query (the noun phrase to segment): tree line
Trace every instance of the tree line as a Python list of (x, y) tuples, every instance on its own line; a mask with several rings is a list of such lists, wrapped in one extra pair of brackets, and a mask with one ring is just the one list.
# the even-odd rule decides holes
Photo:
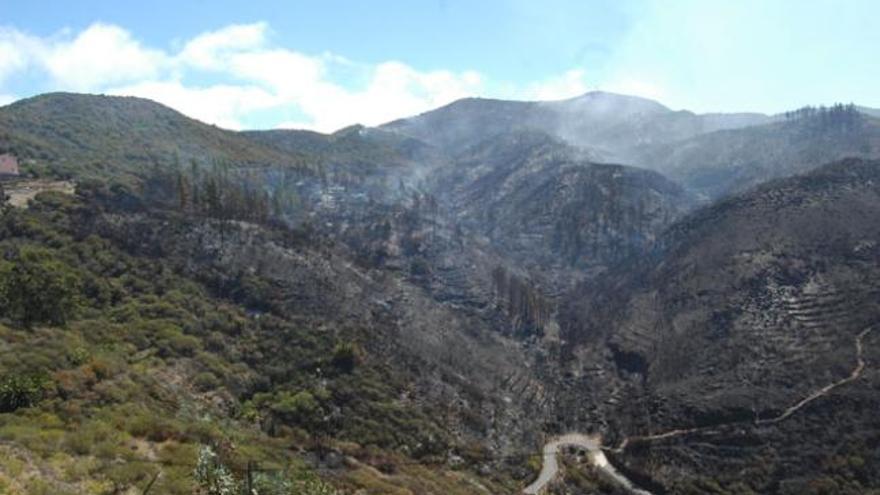
[(821, 130), (844, 130), (848, 131), (857, 128), (861, 122), (862, 116), (855, 105), (851, 103), (847, 104), (838, 103), (829, 107), (823, 106), (806, 106), (793, 111), (788, 111), (783, 114), (786, 121), (807, 123)]
[(284, 219), (300, 202), (293, 180), (300, 177), (291, 171), (271, 180), (264, 170), (237, 168), (226, 162), (214, 161), (207, 165), (191, 160), (188, 166), (182, 166), (176, 158), (172, 165), (155, 164), (144, 184), (148, 197), (164, 201), (184, 213), (226, 221), (237, 220), (264, 224)]

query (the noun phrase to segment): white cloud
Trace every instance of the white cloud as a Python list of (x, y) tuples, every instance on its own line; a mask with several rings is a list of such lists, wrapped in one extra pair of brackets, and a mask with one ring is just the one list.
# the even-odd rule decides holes
[(355, 123), (377, 125), (404, 116), (420, 113), (464, 97), (479, 94), (482, 87), (482, 78), (474, 72), (455, 73), (448, 71), (421, 72), (399, 62), (385, 62), (370, 71), (369, 82), (363, 90), (350, 91), (329, 83), (315, 85), (312, 97), (301, 100), (300, 105), (305, 113), (313, 118), (313, 128), (320, 130), (331, 130)]
[(604, 90), (621, 94), (631, 95), (661, 101), (667, 96), (667, 92), (660, 86), (646, 80), (642, 80), (631, 78), (623, 78), (614, 80), (602, 86), (603, 91)]
[(239, 24), (200, 34), (183, 42), (177, 50), (159, 49), (143, 45), (129, 32), (119, 26), (97, 23), (78, 33), (64, 32), (42, 39), (13, 29), (0, 29), (0, 90), (4, 90), (3, 79), (26, 72), (43, 76), (43, 90), (65, 90), (99, 92), (150, 98), (205, 122), (235, 129), (259, 120), (264, 128), (283, 125), (331, 131), (356, 123), (376, 125), (401, 117), (420, 113), (464, 97), (478, 95), (504, 88), (512, 95), (534, 99), (555, 99), (575, 96), (587, 90), (584, 70), (574, 70), (522, 88), (492, 84), (475, 71), (421, 70), (399, 61), (386, 61), (373, 65), (361, 64), (332, 53), (307, 54), (276, 45), (271, 41), (268, 23)]
[(325, 63), (318, 57), (312, 57), (288, 50), (280, 49), (271, 49), (241, 53), (231, 57), (226, 64), (228, 72), (238, 78), (262, 84), (270, 88), (275, 92), (288, 98), (304, 98), (310, 96), (315, 87), (327, 84)]
[(661, 101), (668, 94), (661, 86), (652, 82), (648, 79), (642, 79), (631, 77), (617, 77), (608, 81), (604, 81), (600, 84), (589, 84), (584, 69), (573, 69), (556, 76), (532, 84), (526, 87), (521, 96), (526, 99), (543, 101), (567, 99), (579, 96), (592, 90), (599, 90), (642, 97)]
[(95, 90), (110, 84), (155, 77), (167, 61), (164, 53), (158, 50), (145, 48), (123, 29), (116, 26), (97, 23), (90, 26), (72, 40), (45, 43), (39, 48), (38, 58), (59, 86), (69, 89), (84, 91)]
[(136, 96), (153, 100), (175, 109), (191, 117), (226, 128), (238, 130), (242, 128), (241, 118), (251, 112), (264, 109), (271, 108), (277, 104), (277, 98), (262, 88), (252, 86), (218, 85), (203, 87), (188, 87), (177, 81), (148, 81), (110, 89), (107, 93), (115, 95)]
[(201, 69), (221, 69), (224, 65), (224, 60), (231, 54), (251, 49), (256, 49), (261, 47), (267, 42), (268, 24), (260, 22), (261, 23), (231, 25), (218, 30), (201, 34), (186, 43), (177, 57), (178, 61), (184, 64)]
[[(110, 89), (110, 93), (147, 97), (166, 104), (200, 120), (231, 128), (241, 128), (244, 117), (256, 111), (276, 110), (280, 113), (294, 113), (304, 116), (300, 120), (280, 124), (329, 132), (354, 123), (376, 125), (403, 116), (418, 113), (478, 92), (483, 78), (476, 72), (420, 71), (400, 62), (386, 62), (371, 66), (357, 64), (334, 54), (309, 55), (272, 45), (268, 39), (268, 25), (264, 23), (244, 25), (234, 25), (200, 35), (185, 43), (179, 53), (167, 56), (174, 61), (174, 76), (169, 80), (152, 80)], [(230, 80), (221, 84), (196, 87), (183, 84), (181, 76), (196, 71), (209, 71)], [(351, 76), (362, 84), (345, 84), (340, 74)]]
[(13, 29), (5, 28), (0, 28), (0, 84), (9, 76), (26, 68), (28, 61), (28, 52), (33, 44), (33, 40), (19, 32)]
[[(469, 95), (477, 94), (482, 85), (483, 78), (476, 72), (420, 71), (400, 62), (392, 61), (370, 66), (360, 65), (333, 54), (309, 55), (271, 45), (267, 38), (268, 25), (260, 23), (249, 25), (237, 25), (200, 35), (186, 44), (176, 59), (179, 65), (221, 72), (248, 86), (249, 90), (221, 102), (190, 105), (188, 113), (204, 120), (229, 125), (240, 121), (240, 116), (256, 109), (274, 108), (292, 110), (304, 116), (301, 120), (279, 124), (286, 127), (303, 127), (328, 132), (355, 123), (375, 125), (403, 116), (418, 113)], [(137, 91), (140, 96), (163, 94), (164, 101), (177, 108), (185, 108), (170, 101), (179, 99), (169, 97), (167, 88), (157, 92), (154, 84), (149, 91)], [(338, 77), (342, 72), (356, 75), (361, 84), (351, 87)], [(173, 93), (181, 96), (186, 89), (178, 84)], [(122, 88), (114, 92), (130, 94), (131, 88)], [(198, 94), (209, 94), (207, 88), (200, 90)], [(257, 96), (256, 87), (262, 90)]]

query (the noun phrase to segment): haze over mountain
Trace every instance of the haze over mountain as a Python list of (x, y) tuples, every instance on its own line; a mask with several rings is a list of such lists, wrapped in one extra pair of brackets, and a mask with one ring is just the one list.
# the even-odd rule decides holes
[(495, 135), (459, 153), (450, 164), (439, 168), (428, 178), (441, 200), (448, 204), (460, 224), (486, 237), (488, 241), (523, 266), (561, 273), (567, 282), (580, 277), (572, 274), (573, 268), (588, 274), (648, 249), (662, 230), (691, 206), (693, 199), (683, 189), (657, 173), (633, 167), (595, 163), (588, 154), (540, 131), (520, 130)]
[(774, 116), (752, 113), (695, 114), (686, 110), (673, 111), (652, 100), (603, 92), (591, 92), (572, 99), (549, 102), (520, 102), (478, 99), (466, 99), (418, 116), (385, 124), (383, 128), (417, 138), (445, 149), (458, 149), (470, 146), (491, 137), (521, 130), (533, 130), (546, 133), (580, 149), (597, 162), (627, 164), (658, 171), (678, 181), (695, 193), (714, 198), (750, 187), (767, 180), (805, 171), (824, 163), (850, 156), (873, 157), (880, 156), (880, 144), (878, 111), (863, 107), (828, 109)]
[(768, 180), (807, 171), (822, 164), (848, 157), (880, 157), (880, 120), (852, 107), (839, 107), (830, 109), (807, 109), (799, 116), (793, 115), (778, 123), (710, 133), (678, 142), (644, 146), (637, 150), (635, 163), (658, 170), (693, 190), (714, 198), (733, 192), (742, 191)]
[(630, 483), (653, 493), (870, 493), (880, 487), (876, 410), (880, 349), (875, 324), (880, 235), (880, 126), (869, 110), (846, 106), (796, 110), (779, 116), (678, 112), (645, 98), (595, 92), (564, 101), (538, 102), (468, 99), (375, 128), (354, 126), (329, 134), (290, 130), (234, 132), (207, 125), (149, 100), (67, 93), (45, 94), (0, 108), (0, 155), (14, 156), (22, 172), (1, 182), (0, 235), (0, 489), (15, 493), (122, 493), (152, 485), (156, 493), (191, 494), (221, 478), (240, 489), (250, 479), (268, 493), (357, 493), (519, 493), (539, 476), (542, 445), (562, 433), (593, 434), (626, 484), (595, 462), (563, 457), (564, 475), (541, 489), (556, 493), (622, 493)]
[(770, 122), (772, 118), (759, 114), (713, 114), (699, 115), (686, 111), (673, 111), (657, 102), (643, 98), (596, 91), (568, 100), (545, 102), (529, 102), (480, 99), (465, 99), (415, 117), (407, 118), (384, 124), (384, 128), (412, 136), (445, 148), (471, 145), (498, 134), (518, 130), (539, 130), (564, 140), (574, 145), (594, 151), (606, 161), (623, 162), (633, 146), (670, 142), (717, 130), (742, 127)]

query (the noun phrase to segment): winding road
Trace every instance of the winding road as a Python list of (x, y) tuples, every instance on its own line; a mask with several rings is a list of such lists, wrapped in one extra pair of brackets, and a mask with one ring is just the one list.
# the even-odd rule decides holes
[[(524, 489), (523, 493), (529, 495), (539, 495), (558, 474), (559, 469), (557, 456), (563, 447), (571, 446), (585, 449), (589, 455), (590, 462), (610, 478), (632, 493), (638, 495), (652, 495), (647, 491), (639, 488), (611, 465), (603, 451), (622, 452), (631, 441), (643, 442), (663, 439), (695, 433), (710, 433), (735, 423), (728, 424), (670, 430), (666, 432), (651, 435), (627, 437), (615, 448), (602, 446), (601, 437), (597, 435), (586, 435), (578, 433), (571, 433), (556, 437), (544, 445), (542, 453), (543, 462), (541, 472), (535, 481)], [(873, 330), (873, 326), (862, 330), (855, 338), (856, 364), (849, 376), (825, 386), (813, 392), (786, 409), (778, 415), (770, 418), (755, 420), (754, 425), (774, 424), (785, 420), (813, 401), (825, 396), (833, 390), (860, 378), (866, 366), (863, 339)]]
[(637, 495), (651, 495), (651, 493), (636, 487), (631, 481), (618, 471), (610, 463), (602, 450), (601, 439), (598, 435), (587, 435), (576, 433), (571, 433), (557, 437), (545, 444), (542, 454), (543, 462), (542, 469), (537, 479), (523, 491), (524, 494), (535, 495), (541, 493), (548, 484), (557, 476), (559, 469), (557, 455), (563, 447), (571, 446), (585, 449), (592, 464), (620, 485)]

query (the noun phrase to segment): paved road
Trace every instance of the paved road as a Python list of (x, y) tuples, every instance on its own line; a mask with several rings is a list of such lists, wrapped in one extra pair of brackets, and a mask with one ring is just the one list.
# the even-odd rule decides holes
[(609, 462), (601, 448), (601, 438), (596, 435), (591, 436), (577, 433), (571, 433), (554, 438), (545, 445), (542, 452), (543, 463), (541, 471), (537, 479), (522, 492), (525, 494), (536, 495), (542, 492), (546, 487), (558, 474), (559, 469), (557, 456), (561, 448), (568, 446), (572, 446), (585, 449), (588, 453), (590, 461), (594, 466), (603, 472), (610, 478), (631, 492), (638, 495), (651, 495), (650, 492), (636, 488), (631, 481), (614, 468)]

